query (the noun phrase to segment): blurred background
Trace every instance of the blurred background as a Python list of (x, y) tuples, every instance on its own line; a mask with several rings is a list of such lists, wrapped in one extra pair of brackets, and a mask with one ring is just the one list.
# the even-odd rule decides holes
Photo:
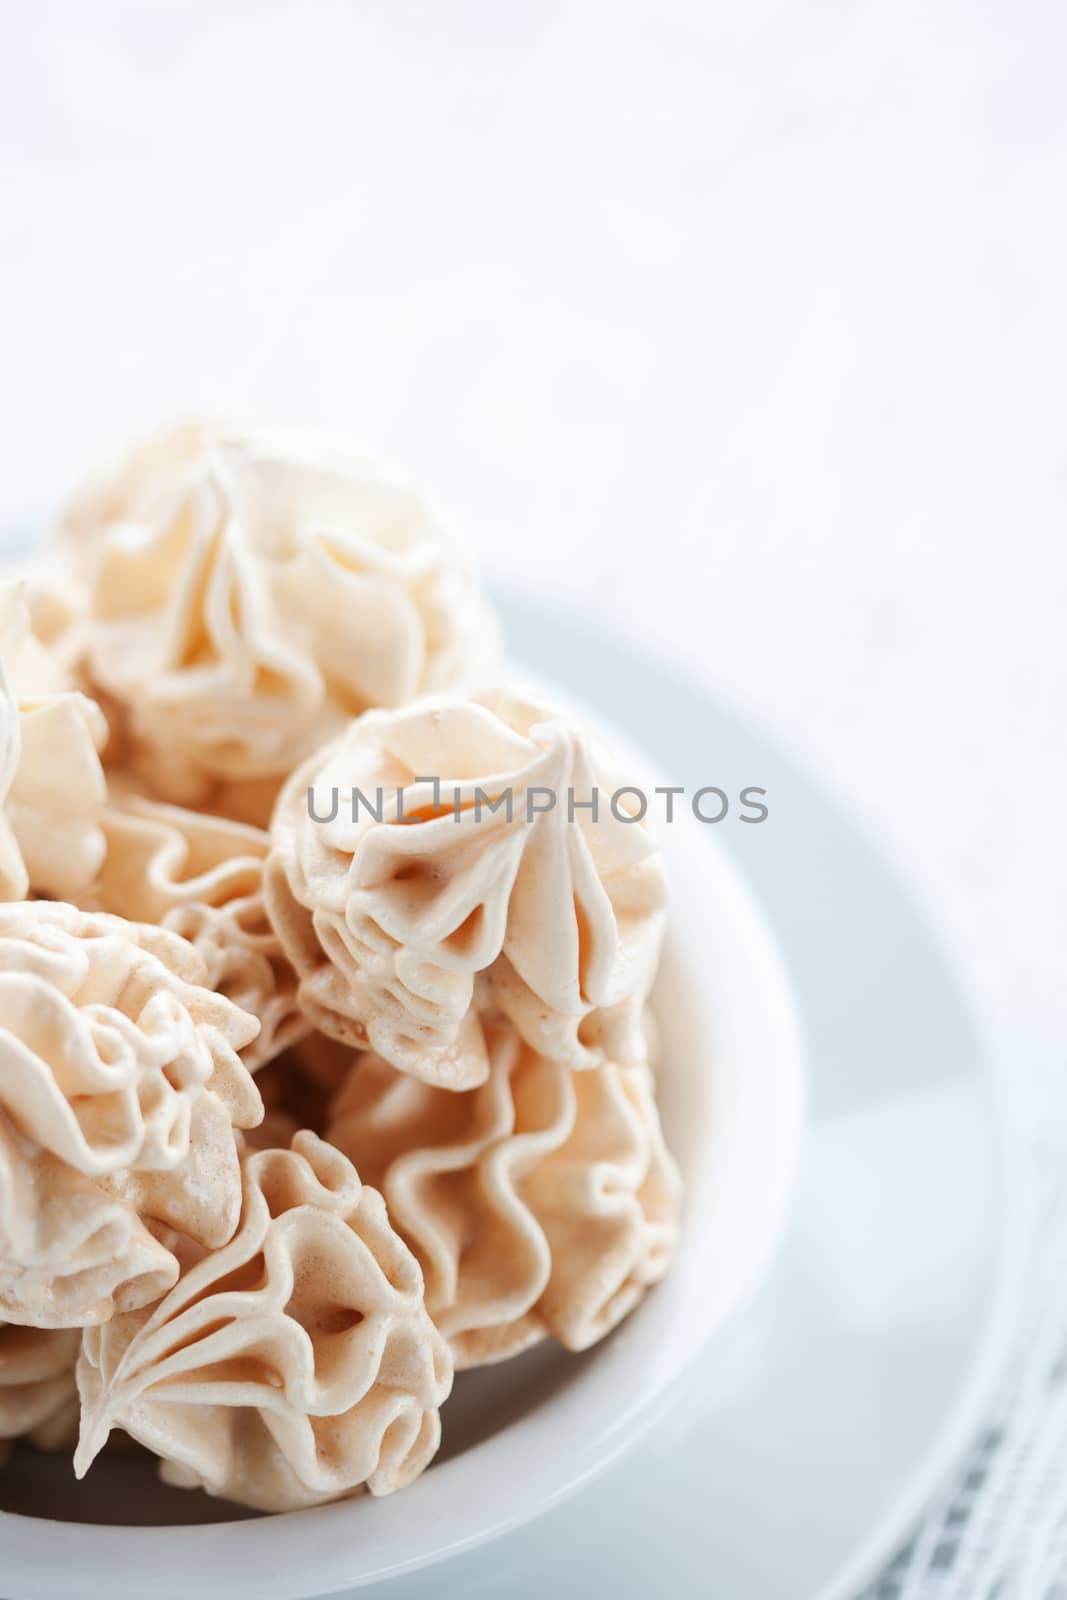
[(8, 546), (32, 538), (100, 447), (179, 412), (232, 411), (328, 425), (408, 468), (431, 487), (492, 578), (579, 611), (672, 661), (765, 726), (858, 808), (924, 892), (974, 987), (1027, 1107), (1060, 1116), (1067, 1016), (1064, 690), (1067, 673), (1067, 401), (1066, 11), (1055, 3), (898, 0), (891, 5), (623, 0), (606, 3), (151, 4), (65, 1), (5, 10), (0, 55), (2, 532)]

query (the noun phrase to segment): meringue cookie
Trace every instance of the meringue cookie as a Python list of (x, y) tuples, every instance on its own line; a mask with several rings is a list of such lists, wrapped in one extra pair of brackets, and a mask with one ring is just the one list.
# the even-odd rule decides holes
[(424, 1268), (427, 1309), (450, 1342), (457, 1369), (504, 1359), (550, 1335), (574, 1352), (591, 1346), (627, 1315), (667, 1268), (677, 1237), (680, 1180), (663, 1140), (648, 1070), (608, 1064), (578, 1073), (533, 1051), (505, 1019), (485, 1025), (491, 1072), (484, 1085), (462, 1094), (435, 1088), (395, 1069), (375, 1054), (357, 1057), (333, 1107), (326, 1134), (385, 1195), (391, 1220)]
[(78, 1329), (43, 1330), (0, 1323), (0, 1462), (12, 1442), (26, 1436), (41, 1449), (54, 1450), (71, 1448), (77, 1436), (78, 1401), (75, 1372), (81, 1337)]
[(136, 449), (77, 496), (63, 521), (63, 547), (90, 590), (87, 667), (91, 680), (120, 704), (135, 768), (160, 796), (185, 804), (205, 805), (218, 783), (276, 785), (298, 761), (367, 707), (396, 705), (421, 692), (481, 680), (496, 655), (496, 626), (471, 572), (446, 541), (420, 497), (355, 456), (298, 436), (200, 422), (171, 429)]
[(260, 1032), (240, 1053), (251, 1072), (308, 1033), (311, 1026), (296, 1003), (297, 978), (267, 917), (262, 892), (263, 866), (270, 842), (261, 829), (148, 799), (113, 783), (111, 797), (100, 818), (107, 846), (104, 861), (90, 895), (79, 897), (82, 905), (174, 931), (192, 943), (206, 962), (205, 985), (260, 1020)]
[(382, 1496), (411, 1482), (433, 1458), (441, 1435), (438, 1409), (451, 1391), (452, 1367), (447, 1347), (424, 1309), (422, 1277), (413, 1257), (390, 1226), (381, 1196), (362, 1185), (349, 1161), (310, 1132), (300, 1132), (289, 1149), (248, 1154), (243, 1164), (244, 1196), (240, 1229), (229, 1244), (193, 1263), (162, 1302), (86, 1331), (77, 1373), (83, 1416), (74, 1470), (82, 1477), (116, 1425), (161, 1456), (163, 1479), (264, 1510), (289, 1510), (350, 1495), (363, 1488)]
[(236, 1224), (241, 1202), (235, 1128), (253, 1125), (263, 1113), (258, 1094), (237, 1053), (255, 1037), (256, 1020), (202, 986), (204, 962), (190, 945), (174, 934), (53, 901), (0, 906), (0, 1319), (50, 1329), (93, 1323), (156, 1298), (175, 1281), (179, 1266), (159, 1235), (171, 1228), (211, 1246), (226, 1241)]
[(87, 598), (83, 585), (63, 568), (52, 562), (45, 563), (34, 557), (24, 558), (0, 563), (0, 586), (17, 586), (21, 592), (28, 612), (30, 630), (38, 645), (42, 646), (57, 678), (57, 687), (76, 688), (80, 681), (79, 668), (84, 647)]
[(369, 1045), (393, 1065), (432, 1083), (463, 1091), (485, 1080), (489, 1070), (471, 1003), (506, 1013), (535, 1050), (576, 1067), (643, 1061), (642, 1016), (657, 968), (664, 927), (665, 884), (656, 844), (643, 822), (609, 805), (617, 789), (595, 740), (574, 719), (500, 691), (469, 700), (433, 698), (396, 711), (368, 713), (293, 774), (276, 805), (265, 885), (269, 913), (301, 978), (299, 1001), (318, 1028), (355, 1045)]
[(98, 818), (106, 796), (106, 785), (98, 753), (107, 738), (106, 722), (94, 702), (71, 688), (58, 661), (52, 659), (32, 631), (24, 586), (10, 583), (0, 590), (0, 900), (21, 900), (32, 890), (56, 896), (72, 895), (90, 883), (103, 857), (104, 843)]

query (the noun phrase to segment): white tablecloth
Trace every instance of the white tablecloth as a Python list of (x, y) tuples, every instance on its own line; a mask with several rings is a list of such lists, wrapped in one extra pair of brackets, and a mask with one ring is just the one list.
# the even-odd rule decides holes
[[(1065, 283), (1067, 279), (1067, 12), (1049, 0), (896, 0), (896, 4), (510, 3), (128, 4), (58, 0), (9, 17), (0, 58), (0, 216), (3, 476), (0, 522), (9, 541), (40, 526), (75, 472), (111, 437), (185, 409), (238, 410), (327, 423), (410, 465), (431, 483), (491, 569), (533, 589), (567, 594), (734, 697), (854, 799), (921, 887), (952, 941), (1053, 1170), (1066, 1152), (1067, 848), (1064, 841), (1067, 534)], [(1005, 1397), (997, 1427), (1021, 1460), (1028, 1440), (1045, 1456), (1025, 1471), (1001, 1448), (998, 1524), (1005, 1571), (1034, 1560), (1059, 1573), (1063, 1491), (1034, 1509), (1046, 1483), (1067, 1479), (1060, 1432), (1033, 1432), (1033, 1372)], [(907, 1594), (991, 1594), (987, 1567), (961, 1587), (915, 1586), (943, 1539), (932, 1534), (894, 1578)]]

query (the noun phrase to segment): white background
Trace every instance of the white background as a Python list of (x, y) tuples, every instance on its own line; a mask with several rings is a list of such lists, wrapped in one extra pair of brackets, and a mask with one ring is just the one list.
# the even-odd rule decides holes
[(773, 729), (861, 808), (925, 891), (971, 976), (1021, 1088), (1058, 1093), (1067, 1019), (1064, 687), (1067, 670), (1067, 341), (1063, 310), (1067, 273), (1067, 11), (1052, 3), (898, 0), (891, 4), (519, 3), (152, 5), (68, 2), (4, 8), (0, 54), (0, 348), (3, 352), (1, 526), (11, 542), (38, 529), (101, 443), (179, 412), (203, 408), (323, 422), (408, 466), (432, 486), (491, 571), (568, 601), (678, 660)]
[[(1067, 743), (1064, 702), (1067, 685), (1067, 8), (1038, 0), (897, 0), (883, 5), (689, 0), (569, 4), (490, 0), (281, 5), (0, 2), (0, 538), (11, 546), (38, 535), (82, 468), (116, 436), (201, 408), (324, 424), (407, 466), (432, 487), (493, 575), (563, 601), (680, 664), (776, 733), (879, 831), (950, 937), (1034, 1124), (1067, 1147)], [(700, 778), (715, 781), (712, 750), (700, 753)]]

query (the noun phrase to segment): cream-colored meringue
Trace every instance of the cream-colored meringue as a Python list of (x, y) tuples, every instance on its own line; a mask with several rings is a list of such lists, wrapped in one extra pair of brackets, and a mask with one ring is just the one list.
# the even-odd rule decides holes
[(162, 1458), (164, 1479), (264, 1510), (288, 1510), (345, 1496), (364, 1488), (380, 1496), (412, 1482), (434, 1455), (441, 1435), (438, 1409), (451, 1391), (452, 1366), (446, 1344), (426, 1313), (419, 1265), (391, 1227), (380, 1194), (364, 1186), (341, 1153), (305, 1131), (294, 1136), (291, 1150), (265, 1150), (248, 1155), (243, 1163), (244, 1197), (240, 1229), (229, 1244), (194, 1263), (160, 1303), (85, 1332), (77, 1376), (82, 1402), (81, 1436), (74, 1467), (82, 1477), (114, 1426), (122, 1428)]
[(189, 940), (205, 960), (205, 985), (260, 1020), (260, 1032), (240, 1054), (251, 1072), (311, 1031), (297, 1003), (295, 974), (265, 913), (262, 882), (269, 835), (257, 828), (148, 799), (113, 782), (110, 800), (101, 817), (107, 852), (91, 893), (80, 900), (88, 907), (169, 929)]
[(17, 586), (21, 592), (28, 612), (30, 631), (51, 662), (56, 688), (77, 688), (81, 679), (79, 669), (84, 646), (87, 598), (84, 586), (61, 565), (31, 556), (0, 563), (0, 587)]
[(58, 896), (75, 894), (92, 880), (105, 850), (98, 817), (107, 794), (99, 753), (107, 737), (107, 727), (98, 706), (71, 687), (59, 662), (50, 656), (32, 630), (24, 586), (12, 582), (0, 588), (0, 900), (20, 900), (32, 890)]
[(435, 1088), (395, 1069), (376, 1055), (358, 1056), (334, 1106), (326, 1134), (384, 1194), (393, 1223), (424, 1268), (427, 1308), (452, 1347), (457, 1368), (502, 1360), (550, 1334), (571, 1350), (584, 1350), (614, 1327), (665, 1272), (676, 1241), (680, 1192), (676, 1168), (664, 1145), (648, 1069), (607, 1064), (579, 1073), (535, 1053), (504, 1018), (485, 1025), (491, 1072), (483, 1086), (461, 1094)]
[(225, 1242), (236, 1226), (240, 1205), (240, 1180), (234, 1129), (253, 1125), (263, 1113), (259, 1096), (237, 1053), (255, 1038), (256, 1020), (203, 986), (204, 962), (191, 945), (172, 933), (54, 902), (0, 905), (0, 1319), (50, 1329), (93, 1323), (156, 1298), (177, 1278), (178, 1265), (159, 1235), (170, 1228), (211, 1246)]
[[(354, 1044), (369, 1044), (396, 1067), (458, 1091), (484, 1081), (489, 1068), (471, 1012), (472, 1002), (507, 1013), (536, 1050), (578, 1068), (610, 1059), (627, 1066), (643, 1060), (642, 1015), (657, 968), (665, 917), (665, 881), (653, 837), (642, 822), (612, 810), (610, 800), (618, 788), (594, 739), (574, 719), (499, 691), (471, 700), (433, 698), (393, 712), (369, 713), (292, 775), (276, 806), (266, 881), (268, 911), (301, 977), (300, 1002), (319, 1028)], [(350, 797), (355, 789), (376, 809), (383, 790), (380, 822), (359, 798), (355, 821)], [(597, 818), (584, 808), (597, 791)], [(505, 804), (488, 811), (485, 798)]]
[(480, 681), (496, 656), (496, 627), (471, 571), (445, 539), (419, 495), (352, 455), (298, 435), (203, 423), (172, 428), (135, 449), (80, 494), (64, 517), (62, 546), (91, 590), (87, 661), (90, 678), (121, 706), (132, 763), (159, 795), (185, 804), (204, 805), (217, 784), (276, 784), (301, 759), (367, 707), (397, 705), (424, 691)]
[(43, 1330), (0, 1323), (0, 1462), (11, 1443), (26, 1436), (41, 1449), (52, 1450), (72, 1448), (77, 1438), (78, 1401), (75, 1372), (81, 1337), (78, 1329)]

